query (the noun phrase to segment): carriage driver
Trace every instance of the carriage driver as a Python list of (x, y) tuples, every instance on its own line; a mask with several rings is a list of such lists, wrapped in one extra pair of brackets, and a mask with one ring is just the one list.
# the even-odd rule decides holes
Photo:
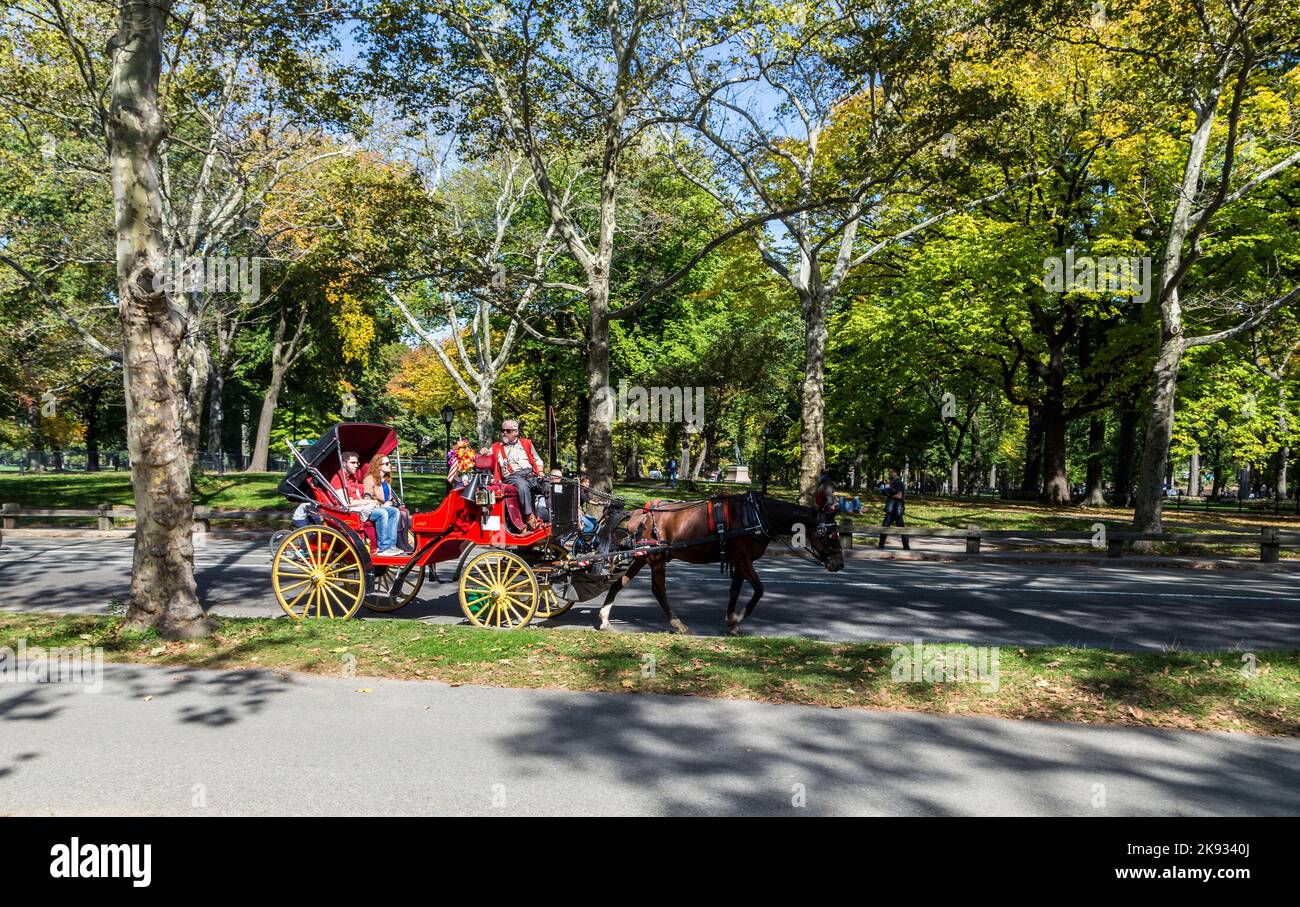
[(494, 444), (492, 448), (494, 471), (498, 480), (512, 484), (517, 489), (520, 508), (531, 531), (542, 527), (533, 507), (533, 489), (544, 472), (544, 465), (529, 439), (521, 437), (517, 420), (504, 420), (501, 429), (502, 439)]

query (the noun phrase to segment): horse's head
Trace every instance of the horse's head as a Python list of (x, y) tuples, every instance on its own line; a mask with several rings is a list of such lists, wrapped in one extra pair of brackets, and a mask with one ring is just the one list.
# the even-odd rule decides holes
[(810, 547), (815, 558), (830, 572), (836, 572), (843, 569), (844, 561), (838, 529), (833, 512), (826, 509), (818, 509), (816, 528)]

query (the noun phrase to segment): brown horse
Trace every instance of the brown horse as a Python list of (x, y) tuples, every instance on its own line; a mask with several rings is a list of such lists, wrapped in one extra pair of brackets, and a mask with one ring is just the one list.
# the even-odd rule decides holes
[[(638, 544), (677, 546), (635, 558), (624, 576), (612, 585), (599, 612), (598, 629), (609, 630), (609, 617), (615, 596), (648, 563), (651, 569), (653, 593), (675, 631), (689, 633), (689, 628), (674, 614), (666, 595), (666, 563), (674, 559), (696, 564), (719, 563), (723, 556), (716, 529), (716, 503), (720, 504), (726, 529), (739, 534), (725, 540), (725, 555), (732, 577), (727, 615), (732, 635), (739, 635), (739, 624), (751, 615), (764, 592), (753, 563), (763, 556), (772, 537), (790, 537), (827, 570), (835, 573), (845, 566), (834, 519), (828, 511), (792, 504), (756, 493), (747, 508), (745, 494), (733, 494), (698, 502), (653, 503), (631, 514), (626, 527)], [(736, 606), (743, 582), (748, 581), (754, 592), (742, 615), (736, 617)], [(759, 520), (767, 533), (741, 532)]]

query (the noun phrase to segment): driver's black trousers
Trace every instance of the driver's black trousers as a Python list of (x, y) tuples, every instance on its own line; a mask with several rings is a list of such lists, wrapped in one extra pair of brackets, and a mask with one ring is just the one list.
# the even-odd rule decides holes
[(531, 472), (517, 472), (505, 477), (503, 481), (512, 485), (517, 489), (520, 511), (525, 518), (534, 512), (533, 493), (534, 476)]

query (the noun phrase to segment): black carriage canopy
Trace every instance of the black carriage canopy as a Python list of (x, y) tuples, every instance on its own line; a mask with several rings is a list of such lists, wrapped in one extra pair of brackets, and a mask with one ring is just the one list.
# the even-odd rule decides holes
[(399, 445), (396, 432), (387, 425), (366, 423), (340, 423), (332, 427), (317, 441), (309, 447), (298, 451), (285, 477), (278, 486), (278, 491), (289, 500), (301, 502), (317, 502), (317, 497), (312, 488), (313, 484), (324, 483), (324, 493), (331, 493), (331, 483), (341, 470), (341, 454), (347, 450), (357, 453), (363, 465), (377, 454), (391, 455)]

